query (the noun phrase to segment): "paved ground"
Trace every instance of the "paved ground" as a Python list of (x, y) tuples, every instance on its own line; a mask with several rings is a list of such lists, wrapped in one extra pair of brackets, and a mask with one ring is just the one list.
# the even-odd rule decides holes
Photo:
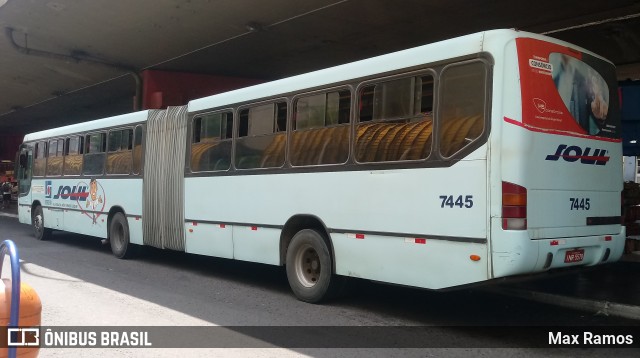
[[(23, 279), (36, 289), (44, 304), (42, 324), (46, 326), (175, 326), (399, 326), (436, 326), (433, 337), (460, 347), (471, 347), (480, 339), (494, 339), (496, 346), (514, 346), (507, 338), (483, 336), (481, 332), (454, 328), (461, 326), (552, 326), (590, 327), (604, 325), (637, 326), (637, 321), (612, 316), (605, 312), (578, 310), (505, 295), (499, 292), (475, 289), (446, 292), (434, 292), (356, 281), (353, 294), (324, 305), (309, 305), (296, 300), (290, 292), (283, 268), (155, 250), (150, 250), (135, 260), (117, 260), (99, 240), (66, 233), (55, 233), (53, 241), (41, 242), (34, 240), (29, 226), (20, 224), (7, 212), (0, 214), (0, 239), (12, 238), (20, 249)], [(576, 356), (597, 357), (602, 355), (602, 350), (540, 349), (517, 348), (511, 349), (321, 349), (285, 348), (235, 349), (111, 349), (42, 349), (40, 357), (158, 357), (243, 356), (276, 357), (301, 356), (326, 357), (351, 356), (355, 357), (432, 356), (454, 357), (472, 355), (494, 357)], [(640, 351), (624, 350), (606, 350), (607, 355), (637, 357)], [(525, 286), (512, 285), (507, 288), (521, 292), (533, 292)], [(317, 340), (327, 339), (326, 332), (318, 331)], [(548, 287), (538, 282), (526, 283), (540, 285), (539, 292)], [(586, 273), (582, 281), (601, 271)], [(627, 274), (626, 269), (621, 269), (618, 274)]]

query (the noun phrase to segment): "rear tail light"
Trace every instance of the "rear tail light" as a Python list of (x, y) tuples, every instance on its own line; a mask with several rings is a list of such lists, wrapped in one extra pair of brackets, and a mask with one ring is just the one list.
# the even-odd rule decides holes
[(509, 182), (502, 182), (502, 228), (505, 230), (527, 230), (527, 192), (526, 188)]

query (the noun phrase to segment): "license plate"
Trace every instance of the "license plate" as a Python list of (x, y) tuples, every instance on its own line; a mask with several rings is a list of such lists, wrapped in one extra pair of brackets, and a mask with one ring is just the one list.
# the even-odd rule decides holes
[(574, 249), (576, 250), (571, 250), (566, 252), (564, 262), (566, 263), (570, 263), (581, 262), (584, 258), (584, 249)]

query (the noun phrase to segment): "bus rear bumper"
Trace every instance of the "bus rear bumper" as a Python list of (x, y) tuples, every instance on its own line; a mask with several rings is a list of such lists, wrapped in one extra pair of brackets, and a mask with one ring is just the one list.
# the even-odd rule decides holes
[(594, 236), (535, 240), (538, 245), (538, 259), (533, 272), (538, 272), (552, 269), (576, 266), (591, 266), (606, 263), (614, 262), (620, 259), (624, 251), (625, 235), (625, 230), (623, 226), (620, 234), (614, 235), (598, 235)]
[(607, 263), (614, 262), (620, 259), (623, 253), (626, 236), (625, 228), (621, 225), (619, 234), (608, 234), (588, 236), (532, 239), (526, 231), (510, 231), (498, 230), (494, 231), (491, 239), (492, 261), (492, 274), (494, 278), (511, 276), (579, 266), (590, 266)]

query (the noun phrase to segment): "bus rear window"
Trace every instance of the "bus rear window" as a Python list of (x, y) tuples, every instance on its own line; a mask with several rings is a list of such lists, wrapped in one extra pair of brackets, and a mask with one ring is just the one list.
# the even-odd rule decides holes
[(610, 100), (609, 95), (609, 89), (604, 79), (595, 69), (578, 59), (562, 53), (551, 53), (549, 57), (550, 63), (553, 67), (552, 76), (555, 87), (566, 108), (574, 119), (588, 134), (595, 135), (602, 131), (607, 118)]
[(522, 89), (522, 122), (530, 127), (553, 130), (563, 133), (619, 139), (621, 127), (615, 69), (612, 64), (595, 56), (564, 46), (544, 41), (527, 38), (518, 38), (517, 43)]

